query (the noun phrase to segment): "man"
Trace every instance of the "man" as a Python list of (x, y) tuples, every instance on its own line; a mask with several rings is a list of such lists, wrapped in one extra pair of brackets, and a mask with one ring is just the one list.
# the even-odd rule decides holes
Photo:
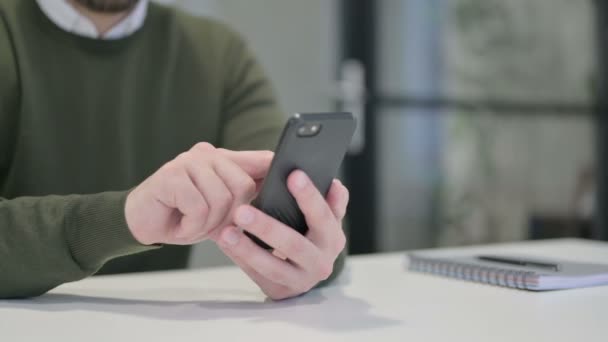
[[(242, 39), (221, 24), (208, 19), (195, 18), (175, 10), (141, 0), (0, 0), (0, 197), (0, 299), (40, 295), (58, 285), (94, 274), (108, 261), (100, 273), (110, 273), (166, 269), (186, 266), (190, 245), (206, 239), (212, 240), (274, 300), (302, 294), (332, 274), (332, 266), (346, 243), (340, 224), (348, 201), (348, 190), (337, 180), (324, 199), (301, 170), (289, 175), (288, 186), (305, 215), (311, 231), (304, 237), (249, 205), (268, 169), (273, 153), (265, 150), (274, 146), (283, 123), (269, 84)], [(253, 233), (276, 249), (272, 254), (254, 244), (240, 229)]]

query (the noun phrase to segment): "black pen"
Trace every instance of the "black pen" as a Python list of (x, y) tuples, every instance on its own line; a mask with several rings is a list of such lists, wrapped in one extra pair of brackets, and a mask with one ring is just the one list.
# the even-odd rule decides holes
[(500, 256), (482, 255), (476, 257), (480, 260), (508, 264), (527, 267), (532, 267), (548, 269), (555, 271), (559, 271), (559, 264), (541, 262), (516, 258), (512, 258)]

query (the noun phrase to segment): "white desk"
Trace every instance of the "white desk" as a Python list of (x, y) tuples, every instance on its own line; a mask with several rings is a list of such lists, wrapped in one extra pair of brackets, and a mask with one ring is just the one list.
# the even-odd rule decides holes
[[(532, 293), (446, 279), (405, 271), (403, 253), (349, 258), (347, 271), (335, 286), (314, 291), (302, 297), (277, 303), (267, 302), (254, 285), (237, 268), (222, 268), (137, 275), (99, 277), (65, 285), (40, 298), (24, 301), (0, 301), (0, 341), (7, 341), (192, 341), (256, 341), (279, 340), (287, 342), (352, 341), (573, 341), (608, 341), (608, 286), (555, 292)], [(567, 256), (573, 259), (608, 263), (608, 244), (572, 239), (470, 248), (466, 251), (488, 250), (513, 251), (542, 256)]]

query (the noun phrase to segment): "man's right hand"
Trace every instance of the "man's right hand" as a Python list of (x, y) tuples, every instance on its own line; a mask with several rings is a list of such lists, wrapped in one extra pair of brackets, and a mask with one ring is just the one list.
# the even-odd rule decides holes
[(271, 151), (247, 151), (239, 152), (216, 148), (207, 143), (200, 143), (163, 166), (155, 173), (128, 194), (125, 206), (125, 215), (128, 226), (136, 240), (145, 245), (160, 243), (165, 244), (191, 244), (207, 239), (220, 232), (222, 228), (231, 223), (233, 211), (242, 204), (248, 203), (255, 197), (259, 183), (267, 174), (273, 155)]

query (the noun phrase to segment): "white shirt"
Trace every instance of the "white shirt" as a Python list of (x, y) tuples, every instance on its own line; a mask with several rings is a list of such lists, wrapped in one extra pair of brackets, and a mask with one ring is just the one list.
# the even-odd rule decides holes
[(102, 35), (98, 32), (94, 24), (85, 16), (79, 12), (66, 0), (37, 0), (38, 5), (48, 18), (58, 26), (64, 30), (84, 37), (109, 40), (113, 40), (123, 38), (133, 33), (143, 26), (145, 20), (149, 0), (139, 0), (135, 6), (127, 16), (108, 31)]

